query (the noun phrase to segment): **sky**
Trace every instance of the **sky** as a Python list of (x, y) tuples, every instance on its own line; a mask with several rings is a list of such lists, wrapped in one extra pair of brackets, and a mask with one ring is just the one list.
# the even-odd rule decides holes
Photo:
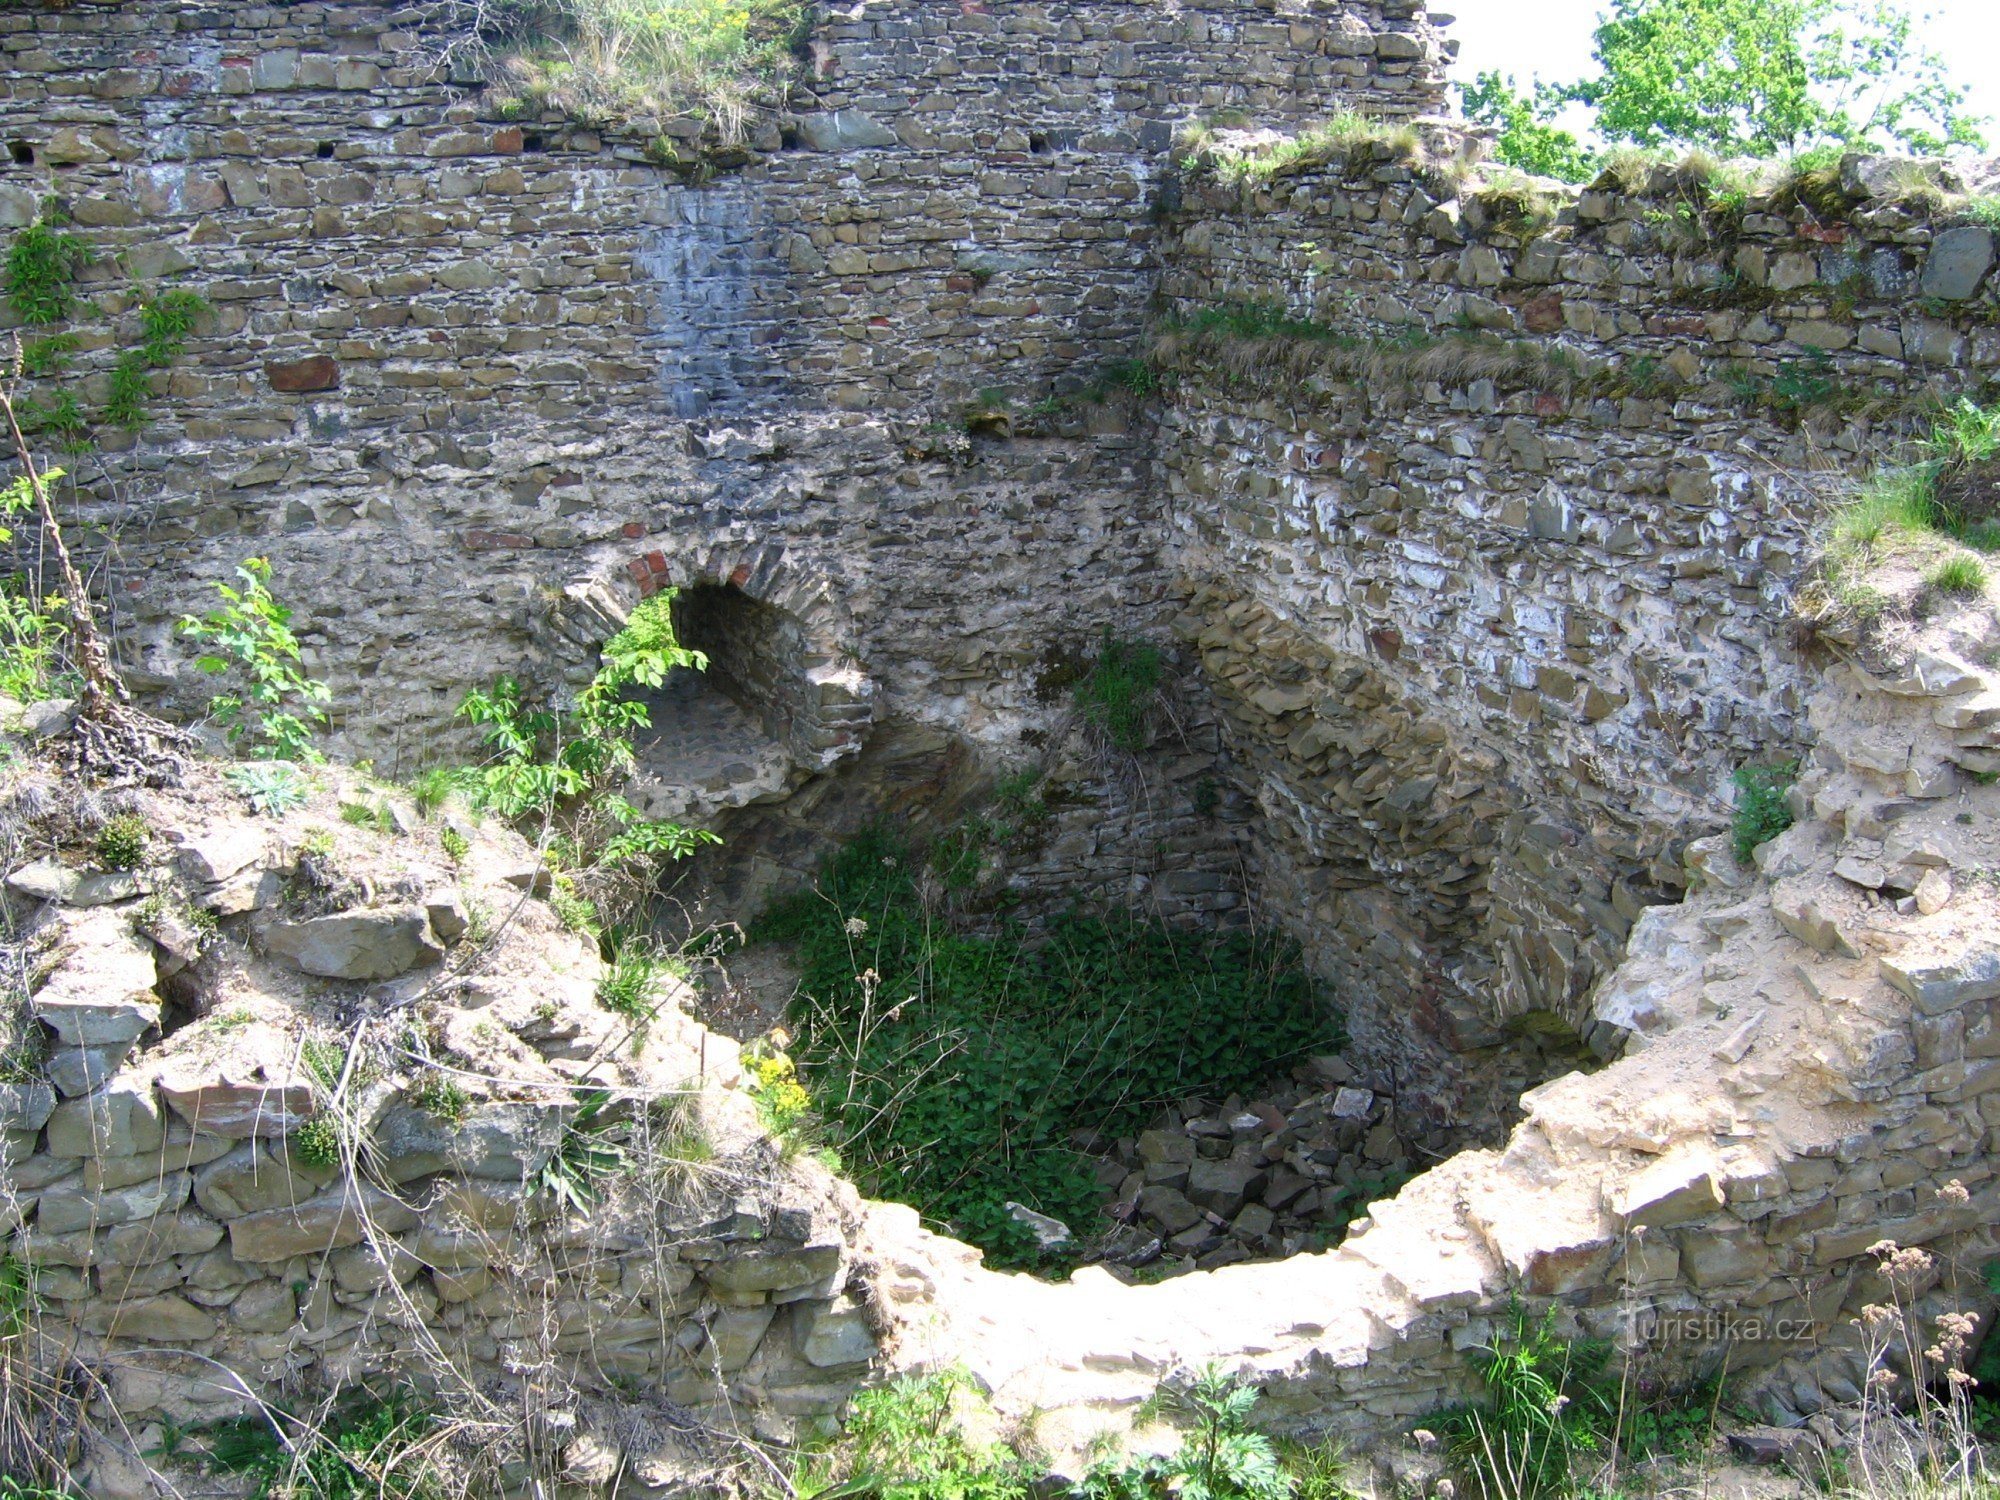
[[(1593, 72), (1591, 37), (1602, 0), (1432, 0), (1431, 11), (1457, 16), (1446, 34), (1460, 39), (1461, 49), (1453, 78), (1469, 82), (1477, 72), (1492, 69), (1514, 74), (1523, 86), (1536, 74), (1546, 81), (1568, 81)], [(1932, 49), (1950, 61), (1962, 60), (1953, 81), (1971, 86), (1970, 109), (1991, 118), (1987, 137), (2000, 147), (2000, 69), (1992, 64), (2000, 49), (2000, 0), (1927, 0), (1912, 9), (1931, 18), (1920, 28)]]

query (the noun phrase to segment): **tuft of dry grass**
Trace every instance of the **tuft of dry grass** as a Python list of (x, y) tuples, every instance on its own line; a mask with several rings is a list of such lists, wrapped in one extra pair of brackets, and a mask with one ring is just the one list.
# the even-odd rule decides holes
[(1258, 185), (1288, 175), (1341, 162), (1352, 165), (1385, 158), (1418, 167), (1429, 164), (1424, 137), (1416, 124), (1385, 120), (1345, 110), (1294, 135), (1251, 128), (1240, 114), (1221, 115), (1183, 128), (1178, 142), (1181, 165), (1189, 171), (1206, 171), (1223, 183)]

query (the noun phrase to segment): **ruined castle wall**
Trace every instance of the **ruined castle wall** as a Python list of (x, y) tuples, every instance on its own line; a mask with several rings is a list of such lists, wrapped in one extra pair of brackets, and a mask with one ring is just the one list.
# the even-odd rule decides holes
[[(1091, 640), (1106, 622), (1157, 619), (1164, 592), (1145, 419), (1115, 402), (1049, 415), (1027, 409), (1135, 352), (1154, 276), (1152, 206), (1175, 125), (1222, 105), (1300, 121), (1351, 98), (1399, 115), (1437, 105), (1441, 43), (1414, 4), (1158, 6), (1103, 0), (984, 7), (876, 0), (823, 15), (800, 110), (725, 151), (688, 120), (638, 121), (615, 139), (559, 119), (502, 119), (437, 66), (444, 6), (149, 4), (12, 7), (0, 20), (0, 228), (20, 228), (53, 193), (97, 251), (83, 283), (98, 305), (73, 364), (96, 452), (70, 465), (126, 676), (154, 702), (193, 717), (209, 695), (172, 627), (247, 555), (269, 555), (316, 674), (335, 686), (333, 747), (402, 776), (471, 745), (452, 708), (503, 670), (546, 685), (579, 676), (596, 646), (548, 620), (563, 592), (659, 559), (658, 577), (723, 583), (743, 567), (783, 571), (787, 588), (839, 598), (851, 627), (837, 646), (882, 691), (868, 712), (970, 737), (1003, 765), (1050, 715), (1031, 685), (1052, 644)], [(135, 339), (137, 300), (171, 285), (212, 303), (134, 435), (100, 420), (112, 360)], [(962, 418), (977, 395), (1007, 414), (1004, 440), (965, 438)], [(707, 151), (730, 169), (706, 181), (660, 163)]]
[[(1272, 836), (1260, 842), (1271, 908), (1292, 911), (1363, 1014), (1393, 1015), (1460, 1046), (1493, 1039), (1493, 1022), (1545, 1010), (1589, 1027), (1586, 1003), (1644, 905), (1675, 896), (1682, 843), (1726, 819), (1736, 767), (1789, 758), (1801, 738), (1792, 599), (1825, 500), (1808, 476), (1871, 462), (1941, 398), (1976, 388), (2000, 358), (1988, 230), (1933, 221), (1853, 163), (1839, 213), (1760, 199), (1729, 220), (1682, 183), (1572, 195), (1539, 231), (1497, 225), (1487, 200), (1445, 201), (1447, 186), (1378, 147), (1249, 185), (1192, 179), (1163, 247), (1167, 323), (1159, 357), (1177, 376), (1160, 439), (1182, 609), (1177, 627), (1209, 668)], [(1199, 328), (1204, 311), (1265, 308), (1236, 332)], [(1259, 337), (1279, 314), (1312, 327)]]

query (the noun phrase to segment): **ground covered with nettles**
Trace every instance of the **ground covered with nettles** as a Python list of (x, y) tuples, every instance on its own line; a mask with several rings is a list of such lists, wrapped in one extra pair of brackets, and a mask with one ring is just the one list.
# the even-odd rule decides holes
[[(1107, 1193), (1089, 1149), (1142, 1130), (1174, 1101), (1248, 1093), (1340, 1043), (1339, 1026), (1286, 943), (1257, 933), (1198, 934), (1173, 930), (1130, 916), (1065, 916), (1037, 930), (972, 931), (950, 911), (942, 882), (919, 856), (879, 830), (850, 843), (826, 865), (816, 889), (782, 903), (758, 926), (758, 939), (792, 944), (802, 976), (792, 1016), (795, 1055), (825, 1138), (866, 1191), (914, 1204), (930, 1219), (1007, 1265), (1058, 1265), (1075, 1258), (1100, 1225)], [(1062, 1222), (1075, 1236), (1065, 1246), (1046, 1246), (1012, 1204)]]

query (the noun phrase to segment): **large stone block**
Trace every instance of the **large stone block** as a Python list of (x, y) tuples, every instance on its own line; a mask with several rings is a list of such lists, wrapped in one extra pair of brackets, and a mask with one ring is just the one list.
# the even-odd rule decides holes
[(392, 1108), (376, 1128), (376, 1143), (391, 1181), (403, 1182), (445, 1171), (476, 1178), (520, 1181), (540, 1170), (557, 1147), (566, 1115), (560, 1107), (522, 1104), (495, 1104), (476, 1107), (459, 1123), (448, 1123), (412, 1106)]
[(1933, 241), (1919, 281), (1920, 296), (1962, 302), (1974, 295), (1995, 262), (1995, 241), (1990, 230), (1978, 226), (1960, 226), (1942, 231)]
[(345, 912), (296, 923), (277, 923), (265, 934), (268, 951), (295, 964), (303, 972), (323, 977), (361, 981), (388, 980), (443, 958), (444, 950), (433, 938), (426, 909), (413, 904), (398, 907)]
[(319, 1254), (364, 1242), (370, 1222), (381, 1235), (392, 1235), (417, 1227), (418, 1215), (409, 1205), (378, 1189), (349, 1182), (297, 1206), (269, 1210), (236, 1219), (228, 1225), (231, 1253), (240, 1262), (260, 1264), (287, 1260), (295, 1256)]

